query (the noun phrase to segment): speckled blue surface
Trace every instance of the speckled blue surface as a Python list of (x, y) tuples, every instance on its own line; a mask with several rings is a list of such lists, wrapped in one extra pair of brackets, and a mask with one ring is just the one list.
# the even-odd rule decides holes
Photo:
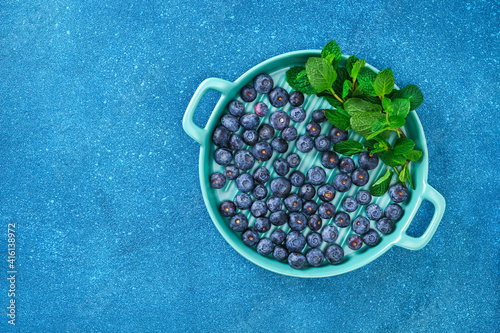
[[(498, 150), (499, 116), (499, 4), (495, 1), (420, 1), (280, 2), (178, 1), (41, 1), (23, 2), (6, 0), (0, 7), (0, 221), (0, 253), (6, 257), (6, 223), (17, 222), (18, 269), (17, 294), (18, 316), (15, 328), (7, 324), (7, 280), (0, 279), (0, 332), (242, 332), (263, 331), (286, 332), (494, 332), (499, 326), (499, 209)], [(204, 206), (198, 179), (198, 145), (182, 131), (181, 122), (185, 108), (199, 83), (210, 76), (233, 81), (250, 68), (268, 58), (292, 50), (321, 48), (329, 39), (336, 39), (345, 54), (354, 53), (378, 68), (393, 68), (397, 85), (418, 84), (427, 99), (418, 112), (426, 133), (430, 159), (429, 182), (447, 199), (447, 211), (434, 237), (425, 249), (414, 252), (395, 247), (379, 259), (358, 270), (336, 277), (312, 280), (280, 276), (253, 265), (235, 252), (216, 230)], [(421, 235), (434, 210), (429, 203), (423, 205), (411, 228), (411, 235)], [(203, 99), (195, 121), (205, 123), (218, 96), (212, 92)], [(3, 257), (1, 267), (5, 277), (7, 268)]]

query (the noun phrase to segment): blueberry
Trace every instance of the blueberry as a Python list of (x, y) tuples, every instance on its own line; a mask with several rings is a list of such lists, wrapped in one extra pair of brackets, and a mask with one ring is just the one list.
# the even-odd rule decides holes
[(255, 130), (244, 130), (242, 134), (242, 138), (244, 142), (245, 143), (250, 146), (251, 146), (255, 145), (258, 141), (259, 137), (258, 132)]
[(322, 237), (325, 242), (332, 243), (337, 239), (339, 234), (337, 228), (333, 226), (329, 225), (324, 227), (321, 234), (322, 234)]
[(240, 120), (241, 126), (246, 129), (250, 130), (254, 130), (258, 127), (259, 123), (259, 118), (256, 114), (252, 113), (247, 113), (241, 117)]
[(313, 199), (316, 193), (315, 187), (310, 184), (305, 184), (300, 187), (298, 192), (299, 196), (305, 200), (309, 200)]
[(287, 127), (282, 131), (281, 136), (284, 140), (289, 142), (295, 140), (297, 137), (297, 130), (293, 127)]
[(313, 111), (312, 116), (312, 121), (317, 123), (321, 123), (326, 121), (327, 119), (325, 115), (324, 109), (320, 109)]
[(224, 187), (225, 183), (226, 183), (226, 179), (222, 173), (216, 172), (217, 173), (213, 173), (210, 177), (210, 186), (213, 188), (219, 189), (223, 187)]
[(343, 200), (342, 204), (342, 208), (347, 212), (354, 212), (358, 207), (358, 203), (354, 197), (347, 197)]
[(391, 204), (387, 206), (385, 210), (385, 216), (390, 219), (394, 221), (395, 221), (399, 220), (403, 213), (403, 209), (397, 204)]
[(341, 173), (336, 175), (333, 181), (333, 185), (337, 191), (341, 192), (345, 192), (349, 190), (351, 188), (352, 182), (350, 177), (346, 174)]
[(274, 138), (271, 143), (273, 149), (280, 153), (285, 153), (288, 149), (288, 143), (282, 138)]
[(252, 151), (253, 156), (259, 161), (265, 161), (269, 160), (272, 156), (273, 152), (273, 149), (269, 143), (265, 141), (260, 141), (262, 142), (259, 142), (253, 146)]
[(305, 181), (305, 175), (300, 171), (296, 170), (291, 173), (290, 178), (289, 176), (292, 185), (296, 187), (299, 187), (303, 185)]
[(307, 243), (311, 248), (315, 248), (320, 246), (322, 242), (322, 238), (320, 234), (316, 232), (312, 232), (306, 237)]
[(246, 150), (241, 150), (237, 152), (236, 153), (234, 157), (235, 163), (235, 165), (238, 169), (246, 171), (252, 168), (255, 162), (254, 158), (250, 152)]
[(287, 197), (291, 190), (291, 184), (289, 180), (283, 177), (279, 177), (272, 180), (270, 186), (272, 193), (276, 196), (280, 198), (281, 198)]
[(311, 152), (314, 147), (314, 142), (312, 138), (310, 136), (306, 135), (300, 135), (296, 141), (296, 146), (298, 150), (304, 153)]
[(352, 181), (355, 185), (359, 186), (363, 186), (367, 184), (369, 180), (369, 175), (367, 171), (365, 169), (361, 168), (357, 168), (357, 169), (353, 171), (352, 176)]
[(315, 248), (308, 250), (308, 252), (306, 254), (306, 258), (309, 265), (316, 267), (321, 265), (323, 263), (324, 259), (324, 258), (323, 254), (321, 250), (316, 248)]
[(350, 217), (347, 213), (343, 212), (339, 212), (335, 215), (335, 219), (334, 220), (336, 225), (341, 228), (344, 228), (350, 225)]
[(299, 155), (295, 153), (292, 153), (287, 156), (287, 163), (289, 164), (290, 168), (294, 168), (300, 165), (300, 159)]
[(307, 180), (310, 184), (315, 185), (320, 185), (324, 183), (326, 179), (326, 174), (323, 168), (316, 166), (311, 168), (310, 168), (307, 173)]
[(217, 164), (222, 165), (228, 165), (231, 163), (232, 159), (232, 154), (230, 150), (225, 148), (220, 148), (214, 151), (214, 159)]
[(290, 266), (295, 269), (300, 269), (304, 267), (306, 263), (306, 258), (303, 254), (299, 253), (290, 253), (290, 254), (288, 257), (288, 261)]
[(276, 173), (281, 176), (285, 176), (289, 171), (289, 167), (288, 164), (285, 159), (281, 158), (277, 158), (273, 163), (273, 166)]
[(253, 82), (255, 90), (260, 93), (265, 94), (269, 93), (273, 87), (274, 86), (274, 82), (272, 78), (267, 74), (262, 73), (255, 77)]
[(240, 213), (239, 213), (235, 215), (230, 219), (230, 227), (233, 231), (238, 232), (242, 232), (248, 228), (248, 220), (246, 216)]
[(339, 160), (339, 164), (338, 167), (340, 172), (345, 173), (349, 173), (353, 172), (355, 168), (355, 164), (353, 160), (349, 157), (344, 157)]
[(366, 170), (370, 170), (374, 169), (378, 166), (379, 160), (378, 156), (367, 151), (363, 151), (365, 152), (360, 153), (358, 157), (358, 163), (360, 167)]
[(369, 246), (373, 246), (377, 245), (380, 239), (380, 237), (378, 233), (375, 230), (371, 229), (368, 232), (363, 235), (362, 234), (362, 239), (365, 244)]
[(307, 220), (306, 216), (302, 213), (298, 212), (293, 212), (289, 214), (289, 219), (288, 224), (291, 229), (295, 231), (301, 231), (305, 229), (307, 225)]
[(327, 248), (324, 255), (326, 260), (331, 264), (337, 264), (341, 263), (344, 257), (344, 250), (340, 246), (336, 244), (333, 244)]
[(244, 173), (239, 175), (236, 179), (236, 185), (239, 191), (242, 192), (247, 193), (253, 190), (254, 186), (254, 181), (253, 177), (249, 174), (248, 173)]
[(386, 217), (383, 217), (376, 222), (376, 226), (379, 231), (384, 234), (389, 234), (393, 232), (395, 228), (394, 222), (390, 219)]
[(271, 126), (277, 130), (282, 130), (289, 126), (290, 120), (288, 114), (283, 111), (276, 111), (271, 114), (271, 115), (269, 119)]
[(376, 204), (371, 204), (366, 207), (366, 214), (369, 219), (374, 220), (378, 220), (383, 216), (383, 212), (381, 208)]
[(335, 152), (329, 151), (325, 151), (327, 152), (323, 152), (321, 158), (321, 162), (324, 167), (328, 169), (333, 169), (337, 166), (339, 162), (339, 158), (337, 154)]
[(362, 240), (360, 236), (356, 235), (351, 235), (348, 239), (348, 247), (352, 250), (358, 250), (361, 248), (362, 244)]
[(278, 226), (284, 225), (284, 224), (288, 223), (289, 219), (288, 213), (287, 215), (286, 212), (282, 211), (278, 211), (270, 214), (270, 221), (273, 225)]
[(268, 106), (263, 102), (259, 102), (255, 104), (254, 109), (255, 114), (260, 117), (264, 117), (268, 114), (269, 110)]
[(314, 142), (316, 150), (320, 151), (321, 152), (325, 152), (329, 150), (331, 145), (331, 143), (329, 139), (325, 136), (323, 135), (321, 135), (317, 137)]
[(294, 122), (299, 123), (305, 120), (306, 116), (306, 111), (301, 107), (294, 107), (290, 112), (290, 117)]
[(335, 197), (336, 192), (334, 187), (330, 184), (325, 184), (319, 188), (317, 192), (320, 199), (325, 202), (329, 202), (333, 200)]
[(254, 225), (255, 230), (259, 232), (260, 233), (264, 233), (270, 230), (270, 226), (271, 227), (269, 219), (265, 217), (258, 217), (255, 222)]
[(268, 192), (266, 187), (260, 184), (256, 186), (255, 187), (252, 193), (255, 198), (255, 199), (260, 200), (264, 199), (267, 195)]
[(227, 128), (228, 130), (232, 132), (236, 132), (239, 130), (240, 126), (238, 119), (234, 116), (229, 114), (225, 114), (221, 119), (221, 122), (223, 126)]
[(267, 256), (272, 253), (273, 253), (274, 249), (274, 244), (268, 239), (261, 239), (258, 244), (256, 249), (258, 253), (262, 255), (263, 256)]
[(244, 143), (242, 139), (239, 135), (235, 134), (231, 134), (228, 144), (228, 146), (231, 150), (236, 151), (243, 149)]
[(297, 212), (301, 210), (302, 208), (302, 201), (300, 197), (296, 194), (290, 194), (284, 201), (285, 207), (291, 212)]
[(229, 200), (226, 200), (220, 203), (219, 210), (220, 214), (226, 217), (231, 217), (235, 215), (236, 213), (236, 208), (235, 203)]
[(360, 190), (356, 195), (356, 200), (359, 204), (363, 205), (367, 205), (371, 202), (372, 198), (372, 196), (369, 191), (365, 190)]
[(308, 215), (312, 215), (316, 213), (318, 209), (318, 205), (315, 201), (309, 200), (310, 201), (306, 201), (303, 205), (303, 210), (304, 214)]
[(215, 145), (219, 147), (224, 147), (228, 146), (229, 140), (231, 133), (226, 127), (222, 126), (218, 126), (214, 131), (213, 135), (212, 140)]
[(242, 210), (248, 209), (250, 208), (252, 204), (252, 200), (250, 196), (248, 194), (244, 193), (239, 193), (235, 198), (234, 202), (237, 208), (241, 209)]
[(320, 134), (321, 130), (321, 126), (318, 124), (314, 122), (313, 122), (306, 124), (306, 132), (309, 136), (314, 137), (318, 136)]
[(229, 103), (228, 108), (229, 112), (234, 116), (239, 117), (243, 116), (245, 113), (245, 109), (244, 104), (236, 100), (234, 100)]
[(283, 261), (287, 259), (288, 257), (288, 252), (284, 247), (280, 246), (276, 246), (274, 250), (273, 255), (277, 261)]
[(270, 91), (270, 92), (268, 96), (271, 104), (275, 107), (279, 108), (284, 106), (288, 103), (289, 97), (289, 95), (286, 90), (280, 87), (277, 87)]
[(330, 130), (328, 135), (332, 143), (335, 144), (339, 143), (343, 141), (347, 140), (348, 136), (348, 131), (344, 131), (334, 126), (332, 126)]
[(279, 229), (277, 229), (271, 234), (271, 238), (270, 238), (273, 243), (277, 245), (281, 244), (286, 238), (286, 234), (283, 230)]
[(287, 235), (286, 240), (286, 246), (289, 252), (298, 252), (302, 251), (306, 244), (306, 240), (303, 234), (298, 231), (292, 231)]
[(249, 246), (253, 246), (258, 243), (260, 239), (259, 234), (254, 230), (252, 229), (248, 229), (242, 233), (242, 240), (245, 245)]
[(267, 199), (266, 204), (270, 212), (276, 212), (281, 210), (283, 206), (282, 201), (281, 199), (275, 196), (271, 196)]
[(352, 228), (354, 232), (361, 235), (365, 233), (369, 230), (370, 226), (370, 222), (366, 218), (362, 216), (359, 216), (353, 220), (352, 224)]
[(320, 230), (322, 226), (322, 222), (321, 218), (317, 215), (313, 215), (309, 217), (307, 222), (308, 226), (312, 231), (316, 231)]
[(326, 202), (320, 205), (318, 210), (320, 217), (324, 219), (328, 219), (332, 218), (335, 214), (336, 212), (336, 208), (333, 204)]
[(254, 179), (257, 183), (264, 184), (270, 179), (270, 174), (268, 170), (264, 167), (260, 167), (256, 169), (253, 174)]
[(246, 102), (251, 102), (255, 100), (257, 96), (257, 91), (252, 86), (248, 85), (245, 85), (240, 91), (240, 97)]
[(289, 97), (289, 101), (292, 106), (297, 107), (302, 105), (304, 101), (304, 94), (298, 91), (295, 91), (291, 93)]
[(275, 131), (273, 127), (267, 124), (263, 124), (259, 127), (258, 131), (259, 137), (261, 140), (269, 140), (273, 138), (275, 133)]
[(251, 214), (255, 217), (262, 217), (266, 215), (267, 213), (267, 208), (266, 204), (262, 201), (254, 201), (251, 206), (250, 209)]
[(390, 199), (396, 203), (400, 203), (406, 200), (408, 196), (408, 190), (403, 184), (399, 183), (390, 187), (389, 191)]
[(229, 165), (225, 167), (224, 171), (224, 175), (226, 179), (232, 180), (236, 179), (239, 175), (239, 169), (237, 168), (233, 165)]

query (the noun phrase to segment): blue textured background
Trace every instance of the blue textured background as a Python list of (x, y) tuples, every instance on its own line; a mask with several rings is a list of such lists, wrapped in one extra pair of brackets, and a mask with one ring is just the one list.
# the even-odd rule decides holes
[[(499, 326), (499, 185), (498, 174), (499, 92), (499, 4), (495, 1), (345, 1), (270, 2), (228, 1), (72, 1), (2, 1), (0, 8), (0, 185), (0, 253), (6, 257), (7, 221), (17, 222), (18, 269), (17, 294), (19, 332), (206, 332), (210, 331), (241, 332), (261, 331), (290, 332), (382, 332), (436, 331), (445, 332), (494, 332)], [(395, 247), (373, 263), (343, 276), (313, 280), (299, 279), (273, 274), (244, 260), (223, 239), (211, 221), (203, 203), (198, 178), (198, 145), (183, 132), (181, 122), (185, 108), (199, 83), (210, 76), (234, 80), (251, 67), (275, 55), (294, 50), (320, 48), (331, 39), (336, 39), (345, 54), (356, 54), (378, 68), (393, 68), (397, 85), (418, 84), (427, 99), (418, 112), (426, 133), (430, 157), (429, 183), (444, 195), (449, 206), (433, 239), (423, 250), (414, 252)], [(420, 236), (433, 213), (432, 204), (424, 203), (409, 232)], [(14, 330), (7, 322), (7, 280), (0, 279), (0, 331)], [(202, 101), (195, 120), (202, 125), (207, 119), (219, 95), (211, 91)], [(4, 258), (0, 258), (2, 271), (8, 271)]]

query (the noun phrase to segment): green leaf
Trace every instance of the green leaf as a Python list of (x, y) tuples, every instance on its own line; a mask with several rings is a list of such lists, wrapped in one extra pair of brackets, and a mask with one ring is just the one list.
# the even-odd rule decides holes
[(403, 156), (407, 159), (413, 161), (419, 161), (422, 156), (423, 152), (420, 150), (411, 150), (411, 151), (404, 153)]
[(366, 64), (366, 60), (358, 60), (353, 66), (352, 71), (351, 69), (351, 74), (350, 74), (353, 79), (353, 81), (355, 81), (359, 73), (361, 68), (365, 68), (364, 67)]
[(386, 165), (391, 166), (398, 166), (406, 164), (406, 160), (403, 156), (399, 155), (395, 155), (392, 151), (381, 151), (383, 152), (378, 152), (377, 155)]
[(364, 147), (370, 150), (371, 150), (375, 149), (375, 144), (379, 143), (375, 140), (365, 140), (363, 144), (364, 144)]
[(415, 145), (414, 141), (410, 139), (406, 138), (398, 138), (394, 146), (394, 154), (399, 155), (404, 154), (410, 151), (412, 151)]
[(405, 183), (407, 178), (407, 169), (405, 165), (401, 171), (398, 177), (398, 179), (401, 183)]
[(310, 57), (306, 63), (306, 70), (308, 79), (312, 86), (318, 91), (322, 91), (331, 89), (334, 82), (337, 76), (336, 72), (330, 63), (328, 63), (325, 59), (316, 57)]
[(351, 73), (354, 63), (359, 60), (355, 55), (353, 55), (349, 57), (346, 62), (346, 67), (348, 74), (352, 77)]
[(411, 174), (408, 168), (407, 173), (407, 179), (412, 189), (415, 189), (414, 185), (412, 181)]
[(293, 89), (301, 92), (305, 94), (316, 94), (317, 92), (311, 85), (308, 79), (305, 67), (301, 66), (296, 66), (289, 69), (286, 73), (286, 79), (288, 83)]
[(392, 70), (388, 68), (386, 68), (378, 73), (374, 82), (373, 87), (377, 96), (382, 97), (389, 93), (393, 90), (395, 82)]
[(324, 111), (326, 117), (328, 121), (338, 128), (342, 130), (348, 130), (350, 127), (350, 117), (340, 112), (340, 110), (326, 109)]
[(381, 130), (385, 127), (387, 123), (385, 118), (381, 119), (379, 119), (375, 121), (372, 125), (371, 130), (373, 132), (377, 132)]
[(390, 116), (388, 120), (389, 120), (389, 128), (392, 129), (397, 129), (403, 126), (405, 123), (406, 122), (404, 118), (397, 116)]
[(348, 98), (344, 103), (344, 108), (347, 113), (352, 116), (357, 113), (367, 113), (376, 112), (380, 113), (381, 111), (381, 106), (374, 104), (371, 103), (359, 98)]
[(424, 100), (423, 94), (422, 93), (419, 88), (415, 85), (408, 85), (403, 88), (403, 89), (395, 91), (392, 97), (394, 99), (398, 98), (409, 99), (410, 103), (410, 110), (414, 110), (420, 106)]
[(337, 43), (333, 40), (332, 40), (325, 45), (321, 53), (321, 57), (327, 59), (329, 64), (331, 64), (335, 70), (338, 66), (341, 60), (341, 52), (340, 48)]
[(385, 111), (387, 111), (391, 109), (392, 109), (392, 102), (389, 98), (385, 97), (384, 97), (382, 101), (382, 106)]
[(330, 105), (336, 108), (340, 108), (343, 106), (336, 98), (329, 94), (319, 94), (316, 96), (321, 97), (322, 97), (326, 99)]
[(393, 174), (393, 172), (388, 168), (385, 174), (378, 179), (375, 183), (371, 185), (370, 189), (370, 193), (374, 196), (380, 197), (386, 193), (390, 185)]
[(349, 93), (349, 92), (352, 88), (352, 82), (348, 80), (345, 80), (343, 85), (342, 98), (345, 99)]
[(338, 153), (348, 156), (358, 153), (363, 152), (364, 148), (362, 144), (356, 141), (352, 140), (347, 140), (334, 145), (334, 150)]
[(359, 134), (366, 138), (368, 135), (372, 134), (371, 127), (373, 123), (379, 119), (385, 118), (385, 115), (379, 112), (355, 112), (351, 118), (350, 123), (353, 130)]
[(390, 115), (397, 116), (404, 118), (406, 118), (406, 117), (410, 111), (410, 103), (409, 99), (408, 99), (397, 98), (392, 101), (392, 109), (389, 113)]
[(337, 70), (337, 77), (334, 83), (333, 84), (333, 88), (335, 92), (339, 95), (342, 95), (343, 91), (343, 85), (345, 81), (350, 79), (347, 70), (343, 67), (339, 67)]
[(350, 115), (341, 107), (337, 107), (336, 110), (340, 113), (346, 116), (346, 117), (350, 117)]
[(352, 94), (353, 97), (358, 97), (358, 96), (360, 97), (365, 94), (361, 86), (361, 85), (357, 84), (355, 89), (353, 93)]
[(367, 67), (364, 67), (360, 69), (357, 79), (359, 83), (363, 89), (366, 94), (370, 96), (377, 96), (377, 94), (376, 94), (373, 86), (377, 76), (377, 74)]

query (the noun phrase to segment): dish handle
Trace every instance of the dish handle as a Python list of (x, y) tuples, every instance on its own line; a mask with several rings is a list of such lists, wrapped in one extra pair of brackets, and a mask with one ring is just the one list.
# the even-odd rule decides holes
[(444, 197), (432, 187), (426, 183), (423, 191), (422, 198), (432, 203), (435, 207), (435, 211), (432, 219), (427, 229), (422, 236), (418, 237), (413, 237), (406, 234), (406, 229), (405, 231), (395, 245), (411, 250), (419, 250), (426, 246), (433, 236), (443, 216), (446, 205)]
[(209, 90), (215, 90), (219, 92), (224, 96), (228, 94), (232, 88), (234, 84), (228, 81), (216, 78), (208, 78), (201, 83), (195, 92), (186, 110), (183, 120), (183, 127), (186, 133), (197, 142), (202, 146), (208, 133), (207, 129), (203, 129), (196, 125), (193, 120), (194, 113), (201, 99), (205, 93)]

